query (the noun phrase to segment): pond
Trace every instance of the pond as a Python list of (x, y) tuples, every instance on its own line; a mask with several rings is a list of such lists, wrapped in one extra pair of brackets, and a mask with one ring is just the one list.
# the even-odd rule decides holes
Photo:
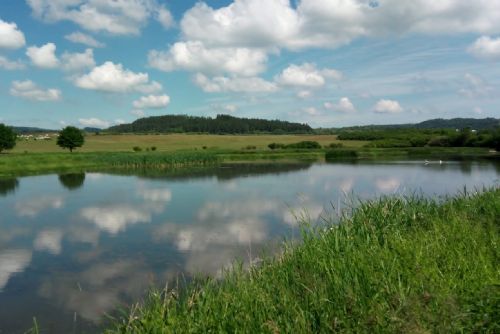
[(76, 333), (97, 331), (106, 315), (139, 299), (150, 286), (162, 286), (181, 277), (186, 280), (197, 274), (220, 275), (222, 269), (238, 259), (245, 263), (255, 261), (264, 251), (269, 252), (285, 239), (291, 239), (301, 234), (297, 218), (306, 217), (315, 222), (336, 214), (341, 207), (349, 207), (355, 198), (367, 199), (382, 195), (403, 194), (422, 194), (428, 196), (440, 196), (499, 184), (500, 164), (489, 162), (447, 162), (400, 161), (396, 162), (320, 164), (227, 164), (216, 168), (194, 170), (180, 174), (145, 173), (91, 173), (32, 176), (0, 181), (0, 333), (22, 333), (32, 326), (34, 316), (45, 333)]

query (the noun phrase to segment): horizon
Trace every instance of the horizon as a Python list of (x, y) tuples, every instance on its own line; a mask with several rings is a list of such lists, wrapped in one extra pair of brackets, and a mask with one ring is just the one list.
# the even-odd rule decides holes
[(498, 118), (500, 77), (500, 11), (500, 0), (471, 2), (459, 0), (437, 5), (431, 1), (357, 0), (336, 1), (318, 0), (246, 0), (188, 1), (124, 0), (119, 3), (84, 0), (55, 2), (47, 0), (4, 0), (0, 4), (0, 123), (23, 127), (58, 129), (65, 126), (105, 128), (144, 117), (182, 114), (207, 117), (223, 114), (246, 118), (276, 119), (306, 124), (318, 128), (417, 123), (435, 118)]

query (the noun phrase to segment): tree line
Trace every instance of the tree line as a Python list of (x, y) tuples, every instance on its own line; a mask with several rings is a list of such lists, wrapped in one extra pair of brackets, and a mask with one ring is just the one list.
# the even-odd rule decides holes
[(218, 115), (214, 118), (182, 115), (165, 115), (163, 116), (156, 116), (138, 119), (132, 123), (119, 125), (108, 128), (105, 132), (118, 133), (198, 133), (221, 134), (236, 134), (271, 133), (275, 134), (286, 133), (311, 133), (313, 130), (309, 125), (278, 120), (270, 120), (250, 118), (240, 118), (227, 115)]

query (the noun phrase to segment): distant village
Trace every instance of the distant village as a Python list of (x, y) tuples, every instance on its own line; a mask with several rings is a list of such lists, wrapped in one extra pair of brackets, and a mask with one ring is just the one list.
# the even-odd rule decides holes
[(41, 140), (52, 140), (52, 139), (57, 137), (59, 135), (56, 133), (46, 133), (44, 134), (22, 134), (17, 137), (20, 140), (27, 140), (25, 141), (32, 140), (36, 140), (34, 141)]

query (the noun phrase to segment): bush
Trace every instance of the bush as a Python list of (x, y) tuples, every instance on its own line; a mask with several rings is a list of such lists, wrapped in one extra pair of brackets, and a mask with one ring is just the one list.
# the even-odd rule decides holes
[(245, 147), (242, 149), (249, 150), (256, 150), (257, 148), (258, 147), (251, 145), (249, 145)]
[(156, 146), (152, 146), (151, 149), (151, 151), (156, 151), (157, 149), (157, 147)]
[(285, 148), (286, 146), (286, 145), (279, 143), (272, 143), (267, 146), (272, 150)]
[(330, 143), (329, 145), (324, 148), (341, 148), (343, 147), (343, 143)]
[(287, 145), (286, 144), (286, 148), (295, 149), (320, 149), (322, 148), (320, 144), (318, 142), (314, 141), (302, 141), (300, 142)]
[(138, 146), (134, 146), (133, 149), (134, 152), (141, 152), (142, 150), (142, 148)]
[(326, 161), (330, 161), (342, 159), (355, 159), (358, 157), (358, 153), (356, 151), (352, 150), (332, 150), (325, 153), (325, 159)]

